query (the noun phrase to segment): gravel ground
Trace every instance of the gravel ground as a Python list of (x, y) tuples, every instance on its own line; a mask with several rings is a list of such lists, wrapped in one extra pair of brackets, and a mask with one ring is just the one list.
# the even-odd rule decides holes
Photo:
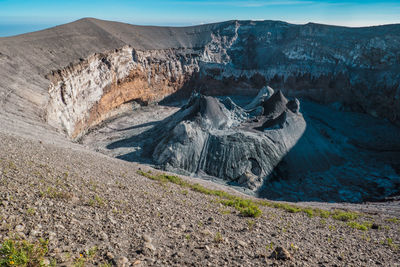
[[(78, 262), (84, 262), (88, 266), (108, 263), (120, 266), (180, 266), (185, 265), (208, 266), (257, 266), (261, 265), (284, 266), (400, 266), (400, 222), (384, 211), (365, 213), (357, 220), (373, 222), (380, 228), (363, 231), (349, 227), (346, 223), (329, 218), (309, 217), (304, 213), (289, 213), (277, 208), (262, 207), (262, 216), (255, 218), (242, 217), (235, 209), (220, 204), (217, 197), (205, 195), (170, 183), (165, 184), (137, 175), (138, 168), (148, 171), (148, 167), (111, 158), (76, 146), (60, 146), (37, 140), (14, 136), (0, 131), (0, 236), (1, 241), (8, 237), (17, 235), (24, 239), (35, 240), (41, 237), (49, 240), (48, 259), (62, 266), (70, 266)], [(291, 256), (287, 261), (269, 257), (277, 247), (282, 247)], [(202, 181), (203, 185), (220, 189), (224, 186)]]

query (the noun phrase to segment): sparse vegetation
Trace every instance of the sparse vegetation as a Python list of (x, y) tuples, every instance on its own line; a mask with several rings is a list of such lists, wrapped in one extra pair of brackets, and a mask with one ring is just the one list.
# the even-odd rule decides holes
[(214, 237), (214, 241), (217, 243), (221, 243), (223, 242), (223, 238), (221, 233), (219, 232), (217, 232)]
[(241, 215), (247, 217), (259, 217), (262, 213), (258, 206), (254, 201), (229, 194), (229, 193), (219, 190), (212, 190), (204, 187), (198, 184), (193, 184), (185, 181), (181, 178), (173, 175), (161, 174), (153, 175), (149, 172), (138, 171), (138, 175), (139, 174), (152, 180), (158, 181), (162, 183), (170, 182), (176, 184), (185, 188), (188, 188), (196, 192), (199, 192), (208, 195), (220, 197), (222, 200), (219, 202), (224, 205), (233, 207), (240, 212)]
[(33, 208), (29, 208), (26, 210), (26, 214), (30, 216), (34, 215), (36, 212), (37, 211)]
[(3, 241), (0, 247), (0, 266), (44, 266), (44, 258), (48, 251), (48, 242), (42, 239), (35, 243), (31, 243), (25, 240), (17, 240), (7, 239)]
[(255, 221), (250, 219), (248, 220), (247, 221), (247, 222), (249, 230), (252, 230), (254, 228), (255, 222)]
[(67, 199), (71, 198), (71, 196), (68, 192), (62, 191), (54, 187), (50, 186), (46, 188), (46, 190), (40, 192), (40, 197), (45, 197), (55, 199)]
[(393, 250), (396, 251), (400, 248), (399, 247), (398, 245), (394, 243), (392, 238), (387, 238), (386, 240), (386, 244)]
[(97, 195), (95, 195), (92, 200), (91, 198), (88, 203), (88, 204), (93, 207), (101, 207), (105, 205), (105, 200)]
[(332, 218), (336, 220), (345, 221), (345, 222), (357, 219), (359, 215), (357, 213), (348, 211), (335, 210), (332, 214)]
[(362, 231), (366, 231), (371, 228), (372, 224), (373, 223), (368, 222), (364, 222), (360, 224), (360, 223), (353, 221), (349, 221), (348, 223), (347, 221), (347, 225), (355, 229), (362, 230)]
[[(98, 247), (96, 246), (95, 246), (91, 248), (79, 254), (79, 255), (75, 260), (73, 266), (76, 267), (82, 267), (86, 266), (86, 263), (88, 263), (92, 262), (98, 251)], [(104, 263), (107, 265), (100, 265), (103, 266), (109, 266), (108, 263)]]
[(273, 250), (275, 245), (274, 242), (270, 242), (270, 244), (266, 246), (266, 250), (269, 251), (269, 250)]
[(387, 222), (392, 222), (393, 223), (400, 224), (400, 219), (399, 219), (395, 217), (391, 218), (386, 219)]
[[(239, 197), (220, 190), (212, 190), (198, 184), (193, 184), (188, 182), (177, 176), (158, 173), (160, 174), (152, 174), (150, 171), (146, 172), (139, 170), (137, 173), (152, 180), (158, 181), (164, 184), (170, 182), (191, 190), (208, 195), (216, 196), (221, 198), (220, 202), (224, 205), (233, 207), (240, 212), (241, 215), (247, 217), (258, 217), (263, 213), (258, 206), (265, 206), (280, 209), (290, 213), (303, 213), (310, 217), (317, 216), (323, 218), (327, 218), (331, 217), (332, 219), (347, 222), (349, 221), (355, 221), (360, 215), (359, 213), (348, 211), (339, 210), (329, 211), (316, 208), (304, 207), (298, 206), (291, 204), (274, 202), (266, 200), (260, 200), (256, 201)], [(360, 224), (359, 228), (354, 223), (349, 224), (349, 226), (357, 229), (368, 227), (364, 224)]]
[(258, 206), (251, 200), (249, 199), (245, 199), (237, 197), (233, 199), (223, 200), (221, 200), (221, 203), (226, 206), (229, 206), (233, 207), (240, 212), (240, 214), (246, 217), (259, 217), (262, 213)]

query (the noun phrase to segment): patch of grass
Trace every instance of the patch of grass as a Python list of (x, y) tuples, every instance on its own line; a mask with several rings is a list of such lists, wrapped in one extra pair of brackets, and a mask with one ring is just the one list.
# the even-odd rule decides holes
[(97, 195), (95, 195), (94, 198), (89, 200), (88, 204), (93, 207), (101, 207), (105, 205), (105, 200), (100, 197)]
[(320, 209), (314, 209), (314, 211), (316, 214), (318, 216), (322, 218), (329, 218), (331, 214), (329, 211)]
[(333, 219), (342, 221), (346, 222), (348, 221), (355, 220), (357, 219), (359, 215), (357, 213), (349, 211), (335, 210), (331, 215)]
[(245, 199), (238, 197), (237, 197), (233, 199), (223, 200), (219, 201), (224, 205), (233, 207), (240, 212), (240, 214), (246, 217), (259, 217), (262, 213), (258, 206), (251, 200), (249, 199)]
[(71, 195), (67, 192), (61, 191), (54, 187), (50, 186), (45, 189), (47, 190), (41, 191), (40, 192), (40, 197), (45, 197), (55, 199), (70, 199), (71, 197)]
[(365, 232), (362, 237), (362, 239), (368, 242), (370, 242), (371, 241), (371, 237), (366, 235)]
[(183, 180), (182, 178), (176, 176), (164, 174), (160, 174), (154, 175), (148, 172), (138, 171), (138, 175), (139, 174), (152, 180), (158, 181), (162, 183), (170, 182), (203, 194), (220, 197), (224, 200), (219, 201), (224, 205), (233, 207), (239, 211), (242, 216), (249, 217), (259, 217), (262, 213), (257, 204), (253, 201), (249, 199), (245, 199), (235, 196), (223, 191), (219, 190), (215, 190), (209, 189), (199, 184), (192, 184)]
[(254, 220), (249, 219), (248, 221), (247, 219), (247, 224), (250, 231), (254, 228), (255, 222)]
[(271, 242), (270, 244), (266, 246), (266, 250), (269, 251), (270, 250), (274, 250), (274, 246), (275, 246), (274, 242)]
[(218, 243), (222, 243), (223, 242), (223, 238), (221, 233), (219, 232), (218, 231), (214, 237), (214, 242)]
[(41, 239), (35, 243), (31, 243), (27, 241), (23, 240), (17, 240), (7, 239), (3, 241), (0, 247), (0, 266), (44, 266), (44, 258), (48, 251), (48, 241)]
[(307, 216), (311, 218), (312, 217), (314, 216), (314, 210), (311, 208), (306, 208), (302, 210), (303, 212), (307, 214)]
[[(79, 253), (79, 257), (75, 259), (73, 266), (76, 267), (83, 267), (87, 265), (87, 263), (93, 263), (93, 260), (96, 255), (97, 255), (98, 251), (98, 247), (96, 246), (93, 247), (87, 250), (80, 254)], [(104, 266), (108, 266), (110, 265), (106, 265)], [(103, 265), (104, 264), (100, 265), (103, 266)], [(109, 263), (104, 263), (107, 264)]]
[(399, 246), (393, 242), (392, 238), (387, 238), (386, 241), (387, 244), (392, 250), (397, 251), (399, 248)]
[(78, 258), (76, 259), (75, 260), (73, 266), (74, 267), (84, 267), (86, 262), (86, 260), (83, 255), (84, 254), (80, 254)]
[(354, 221), (351, 221), (347, 222), (347, 225), (352, 228), (364, 231), (366, 231), (371, 228), (372, 224), (373, 223), (368, 222), (364, 222), (360, 224), (360, 223)]
[(93, 247), (86, 252), (86, 256), (89, 258), (93, 258), (97, 253), (98, 252), (98, 248), (99, 247), (95, 246)]
[(29, 208), (26, 210), (26, 214), (30, 216), (34, 215), (36, 212), (37, 211), (33, 208)]
[(297, 206), (292, 204), (272, 202), (267, 200), (259, 200), (255, 201), (250, 199), (245, 199), (220, 190), (211, 190), (199, 184), (194, 184), (187, 182), (178, 176), (163, 174), (152, 174), (150, 171), (146, 172), (139, 170), (137, 173), (152, 180), (164, 183), (170, 182), (191, 190), (197, 192), (221, 198), (220, 202), (224, 205), (233, 207), (239, 211), (242, 216), (249, 217), (258, 217), (263, 213), (258, 206), (265, 206), (283, 210), (290, 213), (303, 213), (309, 217), (317, 216), (323, 218), (333, 218), (331, 219), (347, 222), (356, 220), (360, 214), (355, 212), (339, 210), (329, 211), (316, 208), (305, 207)]
[(392, 222), (393, 223), (400, 224), (400, 219), (399, 219), (395, 217), (391, 218), (386, 219), (387, 222)]
[(227, 209), (225, 209), (221, 208), (220, 211), (220, 213), (224, 215), (231, 214), (231, 210)]

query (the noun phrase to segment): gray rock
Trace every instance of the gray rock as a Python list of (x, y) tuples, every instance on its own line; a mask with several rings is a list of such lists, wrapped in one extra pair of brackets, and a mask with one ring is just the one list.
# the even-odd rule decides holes
[(147, 242), (151, 243), (152, 241), (151, 237), (149, 235), (145, 234), (142, 236), (142, 237), (145, 242)]
[(19, 226), (18, 224), (15, 228), (15, 231), (19, 232), (23, 232), (25, 228), (25, 226), (21, 224)]
[(116, 262), (117, 267), (124, 267), (128, 266), (128, 264), (129, 260), (126, 257), (122, 256), (118, 258)]
[(258, 117), (256, 121), (244, 110), (237, 106), (229, 99), (222, 102), (215, 98), (195, 94), (182, 109), (166, 120), (160, 128), (165, 131), (157, 132), (159, 140), (152, 153), (154, 161), (166, 170), (181, 170), (191, 173), (203, 173), (237, 183), (254, 191), (258, 190), (263, 184), (265, 179), (272, 171), (282, 158), (300, 138), (305, 128), (305, 122), (302, 116), (298, 111), (299, 104), (294, 100), (291, 106), (295, 112), (287, 107), (288, 101), (280, 90), (270, 97), (263, 99), (259, 106), (263, 108), (263, 115)]
[(154, 245), (149, 242), (145, 242), (144, 244), (144, 248), (150, 250), (151, 251), (155, 251), (155, 249)]

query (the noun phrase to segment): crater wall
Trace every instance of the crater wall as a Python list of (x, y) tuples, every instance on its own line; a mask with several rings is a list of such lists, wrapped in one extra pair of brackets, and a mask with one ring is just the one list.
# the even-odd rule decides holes
[[(132, 101), (141, 103), (156, 102), (164, 99), (171, 100), (179, 100), (189, 95), (194, 90), (206, 95), (218, 95), (237, 94), (253, 96), (265, 85), (269, 85), (291, 97), (307, 98), (317, 102), (334, 104), (338, 108), (366, 113), (376, 117), (384, 118), (396, 124), (400, 123), (400, 25), (393, 25), (365, 28), (350, 28), (313, 24), (295, 25), (277, 21), (232, 21), (222, 23), (181, 29), (185, 34), (185, 45), (175, 44), (168, 48), (158, 48), (138, 49), (129, 45), (107, 52), (94, 54), (76, 63), (52, 72), (48, 76), (51, 82), (49, 89), (50, 96), (47, 108), (47, 121), (74, 139), (102, 121), (129, 108)], [(157, 28), (158, 32), (169, 29)], [(180, 39), (175, 33), (174, 38)]]

